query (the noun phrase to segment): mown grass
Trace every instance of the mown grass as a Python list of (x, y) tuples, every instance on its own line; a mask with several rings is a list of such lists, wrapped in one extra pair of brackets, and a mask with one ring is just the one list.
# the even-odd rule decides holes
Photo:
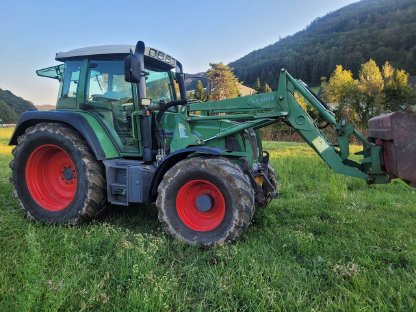
[(363, 181), (334, 174), (326, 166), (305, 144), (267, 143), (266, 147), (271, 151), (272, 161), (280, 177), (280, 198), (272, 202), (268, 208), (257, 212), (252, 226), (237, 243), (208, 250), (187, 246), (166, 236), (159, 227), (156, 210), (153, 205), (127, 208), (115, 208), (103, 219), (81, 227), (61, 227), (40, 224), (26, 219), (13, 198), (9, 177), (10, 148), (5, 146), (12, 131), (0, 129), (0, 311), (63, 311), (131, 311), (211, 311), (314, 310), (318, 311), (355, 310), (414, 310), (416, 306), (416, 223), (415, 190), (398, 181), (389, 185), (367, 186)]

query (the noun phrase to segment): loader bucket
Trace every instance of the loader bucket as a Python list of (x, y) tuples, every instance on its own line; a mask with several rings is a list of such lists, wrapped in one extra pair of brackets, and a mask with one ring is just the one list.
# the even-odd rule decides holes
[(384, 169), (391, 179), (399, 178), (416, 188), (416, 115), (402, 112), (393, 112), (375, 117), (369, 120), (368, 137), (375, 139), (376, 144), (381, 145), (384, 165)]

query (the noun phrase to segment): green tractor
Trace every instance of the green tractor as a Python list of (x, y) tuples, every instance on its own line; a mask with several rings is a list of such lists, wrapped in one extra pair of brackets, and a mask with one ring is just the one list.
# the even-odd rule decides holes
[[(56, 224), (78, 224), (96, 218), (109, 204), (126, 206), (132, 203), (155, 203), (159, 211), (159, 220), (170, 235), (189, 244), (210, 246), (237, 239), (250, 224), (256, 207), (265, 207), (277, 194), (277, 177), (269, 161), (269, 154), (263, 150), (258, 129), (281, 121), (293, 127), (329, 166), (338, 173), (363, 179), (370, 183), (387, 183), (393, 178), (401, 178), (414, 186), (416, 181), (416, 146), (410, 132), (400, 129), (415, 129), (416, 116), (400, 113), (384, 115), (370, 121), (369, 138), (365, 137), (346, 120), (336, 121), (333, 113), (302, 81), (296, 80), (283, 69), (280, 73), (278, 91), (204, 103), (187, 100), (181, 62), (162, 51), (148, 47), (139, 41), (136, 46), (104, 46), (84, 48), (56, 54), (56, 59), (63, 64), (36, 71), (38, 75), (58, 80), (60, 85), (56, 111), (30, 111), (22, 114), (9, 145), (16, 145), (10, 165), (16, 195), (23, 209), (34, 219)], [(333, 130), (336, 140), (334, 144), (323, 134), (312, 119), (296, 101), (294, 95), (296, 91), (304, 96)], [(353, 136), (361, 142), (363, 159), (360, 163), (349, 159), (349, 139)]]

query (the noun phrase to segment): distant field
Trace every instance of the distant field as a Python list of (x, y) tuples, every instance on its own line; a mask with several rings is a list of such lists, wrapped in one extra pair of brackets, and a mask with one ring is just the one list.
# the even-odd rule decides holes
[(61, 227), (45, 225), (27, 220), (19, 209), (9, 182), (10, 171), (8, 167), (11, 149), (6, 146), (12, 130), (0, 128), (0, 311), (115, 311), (213, 311), (312, 310), (316, 311), (353, 310), (416, 310), (416, 223), (415, 190), (398, 181), (384, 186), (367, 186), (363, 181), (334, 174), (326, 166), (306, 145), (297, 143), (265, 143), (280, 178), (280, 198), (273, 201), (269, 207), (256, 213), (253, 225), (237, 243), (208, 250), (187, 246), (166, 236), (159, 227), (156, 210), (153, 205), (112, 209), (108, 216), (89, 225), (77, 227)]

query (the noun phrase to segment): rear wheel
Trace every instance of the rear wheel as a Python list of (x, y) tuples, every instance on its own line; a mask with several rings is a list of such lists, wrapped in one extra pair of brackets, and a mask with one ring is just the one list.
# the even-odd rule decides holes
[(27, 129), (24, 135), (19, 137), (17, 146), (13, 151), (14, 158), (10, 164), (13, 174), (12, 179), (15, 189), (15, 194), (24, 210), (26, 210), (28, 215), (38, 220), (54, 223), (63, 223), (78, 224), (96, 217), (104, 209), (106, 202), (104, 172), (102, 166), (93, 156), (88, 146), (76, 131), (60, 124), (54, 123), (41, 123)]
[(165, 175), (158, 188), (158, 196), (156, 204), (159, 209), (159, 219), (164, 226), (167, 233), (189, 244), (196, 244), (210, 246), (234, 240), (238, 238), (248, 226), (252, 219), (254, 211), (254, 192), (249, 180), (240, 167), (224, 158), (211, 158), (195, 157), (183, 160), (173, 166)]

